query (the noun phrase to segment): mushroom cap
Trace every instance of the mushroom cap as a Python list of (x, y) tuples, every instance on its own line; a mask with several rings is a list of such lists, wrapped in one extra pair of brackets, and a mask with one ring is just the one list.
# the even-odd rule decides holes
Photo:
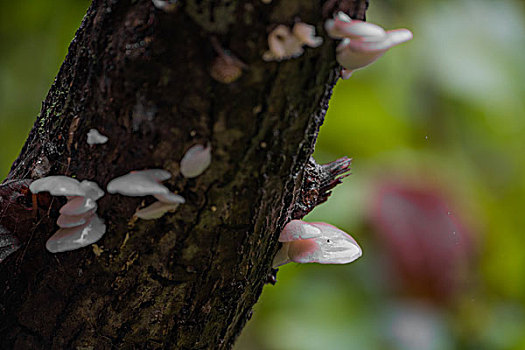
[(334, 19), (330, 19), (325, 22), (325, 29), (330, 37), (334, 39), (339, 39), (346, 38), (362, 40), (380, 40), (385, 34), (385, 30), (379, 26), (371, 23), (358, 20), (353, 20), (346, 14), (340, 11), (335, 17)]
[(107, 191), (110, 193), (118, 193), (129, 196), (144, 196), (158, 194), (165, 194), (171, 191), (159, 182), (169, 179), (171, 175), (168, 171), (161, 169), (146, 169), (148, 170), (133, 171), (125, 175), (116, 178), (110, 181), (107, 186)]
[(185, 203), (185, 199), (181, 196), (173, 193), (171, 192), (167, 192), (169, 193), (159, 194), (154, 194), (153, 196), (161, 202), (171, 204), (175, 203), (180, 204)]
[(312, 239), (318, 244), (318, 249), (314, 251), (315, 252), (307, 257), (312, 262), (317, 262), (323, 264), (345, 264), (354, 261), (362, 255), (362, 250), (356, 241), (349, 235), (335, 226), (321, 222), (312, 222), (311, 224), (321, 229), (322, 236)]
[(209, 143), (206, 147), (200, 144), (195, 145), (191, 147), (186, 152), (181, 160), (180, 165), (180, 171), (183, 176), (187, 178), (191, 178), (196, 177), (203, 173), (209, 166), (211, 162), (211, 147)]
[(281, 233), (279, 237), (279, 242), (287, 242), (312, 238), (319, 237), (321, 236), (321, 229), (304, 221), (300, 220), (292, 220), (286, 224)]
[(84, 224), (91, 219), (91, 216), (96, 212), (96, 208), (93, 209), (85, 213), (78, 215), (65, 215), (63, 214), (58, 217), (57, 221), (57, 225), (62, 228), (69, 228), (83, 225)]
[(103, 144), (107, 142), (108, 141), (108, 137), (104, 135), (103, 135), (96, 129), (90, 129), (88, 133), (87, 134), (87, 143), (90, 145), (99, 144)]
[(51, 237), (50, 237), (46, 243), (46, 249), (52, 253), (55, 253), (69, 251), (84, 247), (96, 242), (103, 236), (106, 230), (106, 226), (103, 221), (97, 215), (93, 215), (89, 221), (83, 225), (70, 228), (61, 228)]
[(263, 59), (266, 61), (274, 61), (272, 60), (280, 61), (284, 59), (292, 58), (300, 56), (304, 52), (303, 43), (300, 39), (291, 32), (289, 28), (284, 25), (279, 25), (268, 35), (268, 40), (269, 50), (263, 54)]
[(142, 209), (138, 210), (135, 214), (135, 216), (144, 220), (150, 220), (157, 219), (163, 216), (167, 212), (172, 212), (176, 210), (180, 203), (166, 203), (158, 201)]
[(58, 210), (61, 214), (71, 216), (75, 216), (83, 214), (97, 208), (97, 204), (96, 201), (88, 197), (80, 196), (75, 196), (71, 197), (68, 197), (68, 202)]
[(90, 198), (96, 201), (97, 200), (102, 197), (105, 193), (98, 185), (96, 182), (85, 180), (83, 180), (80, 184), (81, 188), (85, 190), (85, 196)]
[(323, 42), (323, 37), (315, 37), (315, 26), (311, 25), (302, 22), (298, 22), (293, 25), (292, 31), (296, 38), (297, 38), (304, 44), (310, 47), (314, 48), (320, 46)]
[(407, 41), (412, 38), (412, 33), (406, 29), (399, 29), (397, 30), (388, 31), (386, 36), (381, 41), (371, 41), (344, 39), (337, 47), (337, 60), (346, 70), (353, 70), (362, 68), (372, 63), (384, 54), (390, 48), (399, 44)]
[(48, 192), (54, 196), (85, 196), (85, 189), (82, 188), (79, 181), (73, 178), (60, 175), (55, 176), (51, 176), (42, 178), (35, 181), (31, 183), (30, 187), (31, 193)]

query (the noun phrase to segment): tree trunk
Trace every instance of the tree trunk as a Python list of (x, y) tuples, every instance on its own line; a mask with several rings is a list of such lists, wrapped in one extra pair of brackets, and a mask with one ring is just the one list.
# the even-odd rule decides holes
[[(334, 42), (326, 37), (321, 48), (307, 48), (301, 57), (281, 62), (265, 62), (260, 58), (268, 47), (267, 36), (277, 23), (291, 26), (296, 19), (315, 25), (324, 37), (323, 21), (339, 7), (354, 17), (364, 19), (366, 0), (334, 1), (275, 0), (270, 5), (258, 0), (181, 0), (170, 13), (158, 9), (148, 0), (95, 0), (89, 9), (21, 153), (0, 190), (0, 224), (19, 237), (23, 247), (0, 264), (1, 301), (0, 349), (110, 349), (114, 348), (181, 349), (229, 349), (248, 319), (271, 270), (271, 262), (279, 246), (277, 239), (281, 228), (292, 218), (299, 218), (325, 199), (350, 164), (346, 159), (322, 168), (310, 160), (319, 127), (323, 121), (332, 88), (338, 76)], [(149, 199), (106, 194), (99, 202), (98, 212), (108, 227), (105, 237), (94, 246), (66, 253), (52, 254), (45, 250), (46, 239), (57, 229), (55, 223), (62, 198), (38, 197), (37, 206), (31, 204), (26, 179), (59, 174), (96, 181), (104, 188), (110, 180), (136, 169), (163, 168), (175, 175), (166, 185), (187, 199), (175, 212), (153, 221), (136, 221), (131, 219), (137, 207)], [(191, 145), (209, 143), (212, 147), (212, 164), (201, 176), (188, 180), (178, 173), (180, 158)], [(213, 79), (209, 73), (218, 55), (212, 43), (216, 43), (248, 64), (240, 79), (226, 85)], [(93, 127), (109, 137), (107, 144), (89, 146), (85, 134)], [(23, 200), (13, 201), (13, 192)]]

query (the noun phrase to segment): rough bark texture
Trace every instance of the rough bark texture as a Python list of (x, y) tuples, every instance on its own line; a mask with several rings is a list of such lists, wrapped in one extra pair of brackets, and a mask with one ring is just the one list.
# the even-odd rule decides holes
[[(181, 349), (229, 349), (250, 315), (271, 270), (271, 261), (278, 247), (277, 235), (288, 220), (302, 216), (325, 199), (327, 191), (337, 184), (336, 177), (348, 169), (348, 159), (324, 168), (309, 160), (337, 75), (333, 41), (326, 38), (324, 45), (316, 49), (307, 48), (301, 57), (279, 63), (262, 61), (261, 56), (267, 48), (266, 36), (276, 23), (291, 25), (297, 19), (314, 24), (322, 34), (323, 13), (342, 7), (354, 17), (364, 18), (365, 0), (335, 1), (274, 0), (269, 6), (258, 0), (180, 1), (173, 12), (167, 13), (155, 8), (150, 0), (94, 0), (70, 47), (69, 52), (25, 145), (7, 180), (34, 178), (58, 173), (95, 181), (104, 187), (111, 179), (136, 169), (165, 168), (175, 175), (166, 185), (188, 200), (176, 212), (153, 221), (134, 221), (130, 219), (138, 206), (153, 199), (107, 195), (100, 200), (98, 213), (104, 218), (109, 230), (96, 246), (62, 254), (50, 254), (44, 249), (46, 239), (56, 230), (57, 209), (64, 199), (39, 196), (33, 205), (25, 182), (10, 181), (1, 188), (0, 224), (18, 236), (23, 247), (0, 264), (0, 349), (110, 349), (114, 348)], [(210, 68), (217, 55), (209, 39), (213, 38), (249, 66), (239, 80), (224, 85), (210, 78)], [(179, 175), (178, 164), (185, 151), (194, 144), (210, 142), (214, 149), (211, 167), (196, 179), (186, 179)], [(105, 145), (88, 146), (85, 133), (94, 127), (110, 138)]]

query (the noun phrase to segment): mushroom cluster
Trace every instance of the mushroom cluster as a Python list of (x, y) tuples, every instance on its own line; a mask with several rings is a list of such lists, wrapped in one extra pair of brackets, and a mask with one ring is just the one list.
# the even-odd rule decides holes
[(308, 223), (301, 220), (291, 220), (284, 228), (279, 237), (279, 241), (283, 243), (282, 247), (277, 253), (273, 261), (273, 266), (277, 267), (290, 262), (303, 263), (338, 264), (344, 264), (352, 262), (362, 255), (362, 250), (355, 240), (348, 234), (334, 226), (325, 223), (319, 222)]
[(353, 20), (342, 11), (335, 15), (334, 19), (330, 19), (325, 22), (325, 28), (329, 36), (334, 39), (343, 39), (336, 49), (337, 54), (336, 58), (338, 62), (343, 68), (341, 73), (342, 79), (349, 79), (354, 70), (362, 68), (372, 63), (384, 54), (390, 48), (397, 45), (412, 39), (413, 35), (408, 29), (401, 29), (386, 31), (382, 28), (374, 24), (358, 20)]
[(263, 59), (266, 61), (279, 61), (300, 56), (304, 51), (303, 46), (306, 45), (310, 47), (315, 48), (321, 45), (324, 39), (315, 36), (315, 26), (300, 22), (296, 22), (291, 30), (285, 25), (279, 25), (269, 34), (268, 39), (269, 51), (266, 51), (263, 55)]
[(185, 203), (185, 198), (172, 192), (165, 186), (160, 183), (171, 178), (171, 173), (162, 169), (148, 169), (146, 170), (134, 171), (110, 181), (107, 186), (108, 193), (117, 193), (128, 196), (146, 196), (151, 195), (155, 197), (158, 201), (146, 207), (139, 210), (135, 213), (136, 217), (146, 220), (156, 219), (162, 217), (165, 213), (174, 211), (180, 204)]
[(96, 201), (104, 195), (104, 191), (94, 182), (85, 180), (81, 182), (73, 178), (65, 176), (51, 176), (39, 179), (31, 183), (30, 187), (31, 193), (48, 192), (54, 196), (67, 196), (67, 203), (59, 209), (60, 214), (56, 224), (61, 228), (54, 235), (50, 237), (46, 243), (47, 250), (53, 253), (68, 251), (78, 249), (89, 245), (99, 240), (105, 233), (106, 227), (102, 219), (99, 218), (96, 212), (98, 206)]

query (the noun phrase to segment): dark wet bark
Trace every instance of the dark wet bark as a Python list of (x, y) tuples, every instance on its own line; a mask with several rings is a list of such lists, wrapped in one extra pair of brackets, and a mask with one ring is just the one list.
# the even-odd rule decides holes
[[(323, 4), (325, 12), (342, 6), (355, 17), (364, 18), (365, 1), (329, 1), (275, 0), (268, 6), (259, 0), (181, 1), (171, 14), (155, 9), (150, 0), (96, 0), (88, 11), (26, 143), (7, 179), (14, 181), (0, 188), (0, 224), (19, 238), (22, 248), (0, 264), (0, 348), (5, 349), (97, 349), (125, 348), (229, 349), (248, 319), (271, 270), (271, 261), (278, 247), (277, 237), (283, 225), (292, 218), (300, 218), (324, 200), (350, 165), (345, 159), (324, 168), (309, 160), (337, 75), (334, 41), (327, 39), (319, 49), (308, 48), (301, 57), (279, 63), (262, 61), (261, 56), (267, 48), (266, 36), (276, 23), (291, 25), (297, 19), (314, 24), (323, 37)], [(100, 200), (98, 213), (107, 222), (108, 232), (96, 246), (54, 255), (44, 249), (46, 239), (56, 230), (57, 209), (64, 199), (39, 196), (34, 204), (26, 184), (15, 180), (61, 174), (95, 181), (104, 187), (112, 178), (142, 168), (165, 168), (175, 175), (166, 185), (188, 200), (176, 212), (153, 221), (130, 220), (137, 206), (152, 199), (107, 195)], [(249, 67), (237, 81), (226, 85), (213, 80), (209, 72), (217, 54), (211, 42), (212, 37)], [(211, 167), (196, 179), (184, 179), (179, 173), (178, 164), (185, 151), (194, 144), (210, 142), (214, 149)], [(88, 146), (85, 134), (94, 127), (110, 138), (107, 144)]]

